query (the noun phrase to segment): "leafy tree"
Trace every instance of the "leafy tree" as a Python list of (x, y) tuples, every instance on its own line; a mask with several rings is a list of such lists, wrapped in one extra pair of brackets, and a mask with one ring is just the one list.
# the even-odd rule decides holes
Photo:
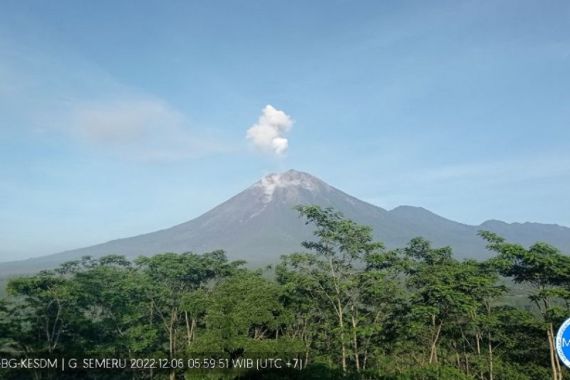
[(120, 256), (111, 255), (103, 257), (90, 263), (85, 270), (77, 270), (70, 284), (70, 292), (76, 301), (76, 306), (80, 311), (78, 316), (80, 323), (75, 327), (81, 338), (81, 345), (88, 348), (87, 354), (95, 353), (109, 357), (132, 357), (136, 354), (147, 354), (152, 353), (153, 349), (152, 343), (148, 341), (148, 336), (156, 336), (156, 331), (151, 328), (146, 328), (144, 337), (139, 333), (140, 327), (146, 320), (145, 300), (143, 291), (144, 279), (141, 273), (135, 270), (131, 262)]
[(203, 342), (217, 348), (213, 352), (223, 352), (229, 355), (252, 352), (260, 353), (268, 350), (273, 353), (284, 351), (284, 346), (279, 349), (278, 340), (283, 334), (283, 330), (287, 317), (283, 305), (280, 301), (281, 290), (276, 283), (263, 278), (260, 272), (242, 271), (223, 280), (212, 292), (209, 299), (206, 321), (207, 333)]
[(427, 340), (428, 364), (438, 363), (438, 349), (444, 327), (453, 328), (453, 324), (459, 315), (467, 315), (477, 307), (477, 303), (469, 294), (471, 285), (463, 282), (465, 268), (458, 262), (452, 258), (451, 250), (447, 247), (439, 249), (432, 249), (428, 241), (417, 237), (402, 251), (408, 260), (406, 271), (408, 276), (407, 285), (412, 292), (410, 300), (412, 307), (411, 312), (414, 318), (420, 325), (413, 325), (422, 332), (424, 325), (430, 326)]
[[(201, 255), (190, 253), (179, 254), (167, 253), (149, 257), (141, 257), (135, 261), (143, 275), (145, 285), (144, 292), (149, 304), (150, 321), (161, 326), (168, 342), (167, 351), (170, 359), (175, 359), (179, 353), (183, 354), (192, 345), (196, 332), (197, 318), (201, 315), (200, 311), (205, 307), (198, 302), (204, 299), (203, 293), (209, 284), (232, 273), (242, 263), (238, 262), (229, 263), (223, 251), (215, 251)], [(170, 374), (171, 379), (175, 379), (175, 371), (173, 368)], [(185, 344), (180, 344), (180, 340), (186, 340)]]
[(18, 349), (25, 353), (46, 354), (51, 355), (57, 352), (60, 347), (66, 325), (75, 315), (72, 310), (74, 301), (70, 296), (69, 289), (69, 280), (51, 272), (45, 271), (33, 276), (15, 278), (10, 281), (7, 288), (10, 295), (17, 298), (21, 304), (20, 308), (12, 310), (11, 316), (17, 323), (14, 328), (22, 338), (18, 342)]
[(534, 289), (529, 298), (536, 306), (543, 318), (549, 347), (552, 376), (553, 380), (562, 380), (563, 372), (555, 351), (555, 336), (554, 325), (559, 324), (570, 311), (568, 303), (570, 299), (570, 257), (564, 255), (557, 249), (545, 243), (536, 243), (527, 249), (520, 245), (506, 242), (505, 239), (489, 231), (481, 231), (480, 234), (488, 243), (487, 247), (498, 254), (492, 261), (502, 275), (513, 278), (516, 283), (524, 283), (529, 285)]
[[(348, 358), (351, 353), (355, 369), (359, 372), (363, 365), (362, 359), (367, 356), (362, 347), (362, 335), (371, 333), (361, 327), (361, 323), (376, 313), (370, 308), (363, 307), (363, 297), (362, 286), (378, 279), (371, 276), (364, 276), (360, 268), (370, 256), (376, 258), (383, 248), (382, 243), (374, 242), (371, 227), (363, 226), (345, 218), (339, 213), (331, 209), (322, 209), (317, 206), (300, 206), (296, 208), (302, 216), (306, 218), (306, 223), (314, 225), (316, 241), (306, 241), (301, 244), (313, 253), (297, 254), (284, 258), (278, 270), (279, 281), (290, 288), (292, 283), (296, 283), (319, 302), (321, 306), (325, 306), (335, 317), (335, 324), (331, 324), (333, 336), (340, 347), (340, 358), (342, 370), (346, 372), (348, 368)], [(373, 297), (373, 292), (369, 291), (366, 296), (369, 298)]]
[[(410, 291), (408, 314), (408, 323), (405, 327), (411, 335), (424, 340), (424, 344), (427, 360), (417, 363), (424, 366), (426, 362), (431, 365), (440, 362), (439, 350), (441, 346), (447, 362), (454, 362), (457, 367), (468, 373), (473, 364), (469, 358), (475, 349), (477, 360), (481, 361), (483, 336), (487, 341), (487, 371), (489, 378), (493, 378), (493, 356), (492, 333), (490, 325), (494, 300), (505, 292), (504, 287), (497, 285), (497, 275), (491, 266), (471, 261), (459, 262), (452, 257), (451, 249), (447, 247), (435, 249), (423, 238), (415, 238), (401, 251), (407, 287)], [(474, 343), (471, 339), (471, 335), (476, 339)]]

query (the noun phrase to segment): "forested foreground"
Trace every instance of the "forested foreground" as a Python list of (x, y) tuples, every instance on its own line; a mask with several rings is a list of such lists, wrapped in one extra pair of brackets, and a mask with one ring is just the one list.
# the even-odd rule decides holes
[[(413, 239), (404, 249), (388, 250), (372, 239), (372, 230), (344, 218), (332, 210), (307, 205), (297, 209), (314, 230), (315, 240), (302, 243), (305, 252), (286, 255), (275, 268), (256, 271), (246, 269), (245, 262), (229, 261), (222, 250), (208, 253), (163, 254), (130, 261), (118, 255), (94, 259), (87, 257), (32, 276), (10, 279), (6, 297), (0, 304), (0, 358), (111, 358), (130, 359), (143, 358), (168, 359), (171, 366), (183, 360), (183, 369), (91, 370), (0, 369), (1, 379), (129, 379), (208, 378), (415, 379), (570, 379), (570, 375), (557, 361), (554, 344), (556, 328), (570, 315), (570, 259), (548, 244), (538, 243), (527, 249), (488, 232), (480, 232), (494, 256), (485, 262), (455, 260), (449, 248), (434, 248), (422, 238)], [(247, 356), (273, 358), (286, 355), (297, 358), (305, 367), (268, 370), (204, 369)], [(510, 306), (506, 283), (524, 284), (529, 290), (527, 307)], [(192, 358), (201, 369), (186, 367)], [(197, 361), (210, 357), (214, 362)]]

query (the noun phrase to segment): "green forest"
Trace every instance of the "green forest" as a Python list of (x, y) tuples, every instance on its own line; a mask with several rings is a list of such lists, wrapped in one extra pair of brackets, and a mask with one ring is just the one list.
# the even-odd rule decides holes
[[(272, 267), (254, 270), (242, 261), (230, 261), (223, 251), (200, 253), (166, 253), (129, 260), (116, 254), (99, 258), (85, 257), (33, 275), (10, 278), (0, 305), (0, 379), (299, 379), (436, 379), (525, 380), (570, 378), (556, 356), (555, 339), (556, 329), (570, 314), (570, 257), (543, 241), (527, 247), (512, 243), (491, 232), (480, 231), (491, 254), (487, 261), (457, 260), (449, 247), (437, 248), (419, 236), (400, 249), (388, 249), (374, 239), (372, 229), (345, 218), (335, 210), (301, 205), (296, 209), (314, 234), (314, 239), (300, 243), (300, 252), (285, 255)], [(75, 358), (81, 364), (85, 358), (125, 360), (131, 368), (118, 369), (68, 368), (12, 368), (9, 364), (37, 358)], [(279, 368), (236, 368), (232, 363), (248, 357), (256, 360), (282, 358), (293, 364)]]

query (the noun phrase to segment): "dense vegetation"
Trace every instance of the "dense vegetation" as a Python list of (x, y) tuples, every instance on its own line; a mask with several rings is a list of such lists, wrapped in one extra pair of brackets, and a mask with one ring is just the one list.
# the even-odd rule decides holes
[[(543, 242), (528, 248), (506, 242), (491, 232), (481, 232), (494, 256), (485, 262), (455, 260), (449, 248), (434, 248), (422, 238), (413, 239), (404, 249), (388, 250), (372, 239), (372, 230), (346, 219), (333, 210), (306, 205), (297, 209), (314, 229), (315, 240), (302, 243), (306, 252), (286, 255), (273, 270), (247, 270), (243, 262), (228, 261), (224, 252), (167, 254), (139, 258), (132, 262), (118, 255), (95, 259), (87, 257), (35, 275), (11, 279), (7, 286), (8, 295), (0, 303), (0, 358), (156, 358), (181, 359), (198, 358), (233, 359), (249, 356), (275, 357), (286, 354), (302, 360), (304, 370), (290, 368), (270, 371), (173, 369), (119, 370), (90, 370), (0, 369), (1, 379), (116, 379), (209, 378), (416, 379), (560, 379), (568, 373), (557, 361), (554, 345), (555, 330), (570, 313), (570, 258)], [(506, 278), (529, 289), (529, 306), (524, 308), (508, 303)]]

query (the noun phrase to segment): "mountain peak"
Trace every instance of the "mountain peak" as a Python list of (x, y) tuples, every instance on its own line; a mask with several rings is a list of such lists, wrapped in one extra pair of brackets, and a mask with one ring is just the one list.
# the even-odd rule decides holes
[(313, 176), (307, 173), (298, 171), (292, 169), (281, 173), (272, 173), (263, 177), (263, 178), (253, 185), (253, 187), (261, 189), (264, 195), (263, 202), (268, 204), (273, 198), (274, 193), (279, 189), (292, 190), (304, 189), (313, 192), (325, 187), (329, 187), (325, 183)]

